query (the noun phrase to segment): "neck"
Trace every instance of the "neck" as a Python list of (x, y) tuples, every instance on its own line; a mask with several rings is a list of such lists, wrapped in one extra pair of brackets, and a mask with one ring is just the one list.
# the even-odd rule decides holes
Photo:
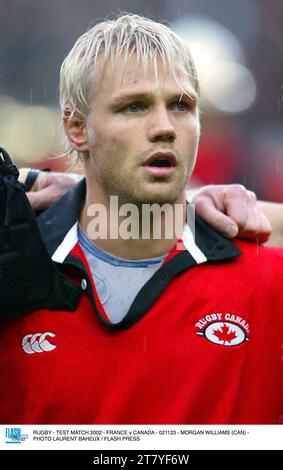
[(181, 193), (177, 201), (172, 204), (155, 204), (154, 208), (149, 204), (140, 204), (138, 207), (133, 204), (121, 205), (118, 196), (105, 196), (96, 184), (88, 184), (87, 180), (87, 188), (86, 201), (80, 216), (80, 224), (91, 240), (100, 248), (116, 256), (127, 259), (141, 259), (161, 256), (169, 252), (176, 244), (182, 235), (186, 214), (186, 207), (185, 192)]

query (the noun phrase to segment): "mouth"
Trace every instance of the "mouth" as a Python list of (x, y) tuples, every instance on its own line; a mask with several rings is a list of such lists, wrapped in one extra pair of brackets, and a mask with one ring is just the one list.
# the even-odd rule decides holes
[(149, 157), (143, 164), (143, 166), (147, 166), (160, 168), (164, 167), (166, 168), (170, 167), (174, 167), (177, 165), (177, 161), (175, 155), (171, 152), (157, 152)]
[(177, 164), (177, 160), (174, 154), (170, 152), (157, 152), (149, 157), (142, 165), (146, 173), (152, 176), (159, 177), (166, 177), (170, 176), (175, 172)]

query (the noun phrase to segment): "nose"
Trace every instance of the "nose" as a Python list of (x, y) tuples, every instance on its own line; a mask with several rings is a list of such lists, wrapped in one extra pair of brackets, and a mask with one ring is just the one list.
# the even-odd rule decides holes
[(149, 124), (148, 135), (150, 142), (156, 142), (160, 141), (169, 142), (174, 142), (176, 138), (176, 130), (171, 121), (168, 113), (167, 109), (162, 108), (155, 111), (151, 116), (150, 122)]

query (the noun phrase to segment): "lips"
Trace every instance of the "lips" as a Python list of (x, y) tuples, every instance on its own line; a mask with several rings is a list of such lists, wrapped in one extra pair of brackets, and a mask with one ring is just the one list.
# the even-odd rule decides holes
[(143, 166), (147, 166), (154, 167), (162, 168), (175, 167), (177, 164), (177, 160), (175, 156), (172, 152), (157, 152), (149, 157), (143, 164)]
[(177, 160), (175, 156), (172, 152), (156, 152), (147, 159), (142, 165), (143, 168), (146, 174), (151, 177), (164, 180), (170, 177), (175, 173), (177, 165)]

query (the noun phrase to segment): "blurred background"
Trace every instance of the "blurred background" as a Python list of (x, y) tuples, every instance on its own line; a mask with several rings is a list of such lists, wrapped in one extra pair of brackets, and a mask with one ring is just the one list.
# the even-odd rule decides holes
[(58, 171), (69, 168), (70, 159), (57, 157), (62, 150), (62, 133), (58, 103), (58, 80), (60, 65), (79, 35), (96, 22), (124, 11), (143, 15), (170, 25), (190, 46), (199, 72), (202, 91), (201, 103), (202, 113), (202, 136), (197, 166), (194, 175), (194, 184), (229, 183), (243, 183), (264, 199), (283, 202), (283, 4), (283, 0), (105, 0), (101, 2), (89, 0), (0, 0), (0, 145), (7, 149), (18, 166), (48, 167)]

